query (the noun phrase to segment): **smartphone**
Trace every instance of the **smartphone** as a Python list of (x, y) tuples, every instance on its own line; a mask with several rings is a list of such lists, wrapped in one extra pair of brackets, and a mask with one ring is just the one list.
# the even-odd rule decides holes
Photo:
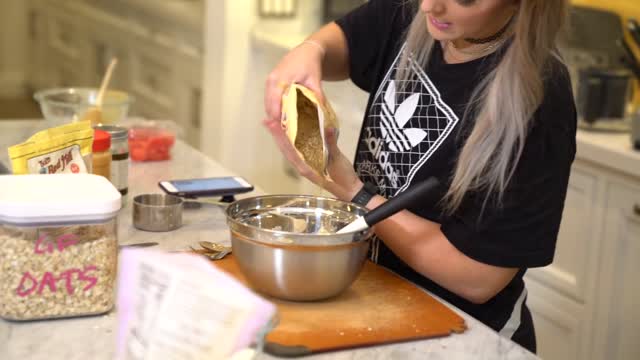
[(228, 196), (251, 191), (255, 188), (242, 177), (215, 177), (213, 178), (204, 178), (163, 181), (159, 182), (159, 187), (168, 194), (183, 197), (196, 197), (219, 196)]

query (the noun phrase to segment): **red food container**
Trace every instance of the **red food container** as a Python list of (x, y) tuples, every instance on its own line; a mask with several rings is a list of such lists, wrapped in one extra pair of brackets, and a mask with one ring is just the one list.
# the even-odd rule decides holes
[(128, 139), (130, 155), (133, 161), (156, 161), (169, 160), (171, 157), (170, 150), (175, 142), (175, 134), (167, 129), (152, 127), (135, 127), (130, 130)]

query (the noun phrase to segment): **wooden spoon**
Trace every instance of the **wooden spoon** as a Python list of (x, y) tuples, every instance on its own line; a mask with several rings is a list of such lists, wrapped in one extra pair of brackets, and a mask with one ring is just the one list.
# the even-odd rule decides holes
[(102, 80), (101, 84), (96, 100), (96, 104), (88, 110), (82, 120), (90, 120), (92, 125), (98, 125), (102, 123), (102, 105), (106, 91), (111, 80), (112, 74), (116, 65), (118, 61), (117, 58), (112, 58), (110, 63)]

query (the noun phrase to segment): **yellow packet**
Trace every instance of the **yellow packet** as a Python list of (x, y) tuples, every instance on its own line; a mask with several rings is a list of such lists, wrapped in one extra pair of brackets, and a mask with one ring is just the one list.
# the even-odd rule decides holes
[(325, 133), (327, 128), (338, 128), (338, 121), (335, 114), (329, 103), (320, 104), (312, 90), (298, 84), (292, 84), (282, 96), (282, 114), (281, 123), (290, 141), (294, 146), (303, 160), (312, 168), (323, 176), (327, 176), (328, 150)]
[(14, 174), (45, 174), (68, 173), (89, 173), (91, 169), (91, 156), (94, 131), (89, 121), (73, 123), (41, 131), (30, 137), (26, 142), (9, 147), (8, 151)]

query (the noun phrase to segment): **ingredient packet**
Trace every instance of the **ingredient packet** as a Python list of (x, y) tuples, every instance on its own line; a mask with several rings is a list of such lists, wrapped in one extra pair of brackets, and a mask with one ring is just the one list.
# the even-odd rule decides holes
[(89, 121), (68, 124), (38, 132), (23, 143), (9, 147), (8, 151), (13, 173), (17, 175), (22, 174), (45, 174), (68, 173), (91, 173), (91, 156), (94, 131)]
[(339, 125), (335, 113), (329, 103), (321, 104), (314, 93), (310, 89), (298, 84), (292, 84), (284, 93), (282, 99), (282, 114), (281, 123), (290, 141), (294, 146), (303, 160), (313, 169), (322, 176), (327, 176), (328, 150), (325, 133), (326, 129), (333, 128), (338, 129)]
[(201, 257), (193, 254), (169, 254), (151, 250), (125, 249), (120, 253), (120, 265), (118, 273), (118, 297), (117, 301), (118, 319), (117, 360), (144, 359), (226, 359), (261, 342), (265, 332), (276, 311), (275, 305), (261, 298), (229, 275), (220, 270)]

